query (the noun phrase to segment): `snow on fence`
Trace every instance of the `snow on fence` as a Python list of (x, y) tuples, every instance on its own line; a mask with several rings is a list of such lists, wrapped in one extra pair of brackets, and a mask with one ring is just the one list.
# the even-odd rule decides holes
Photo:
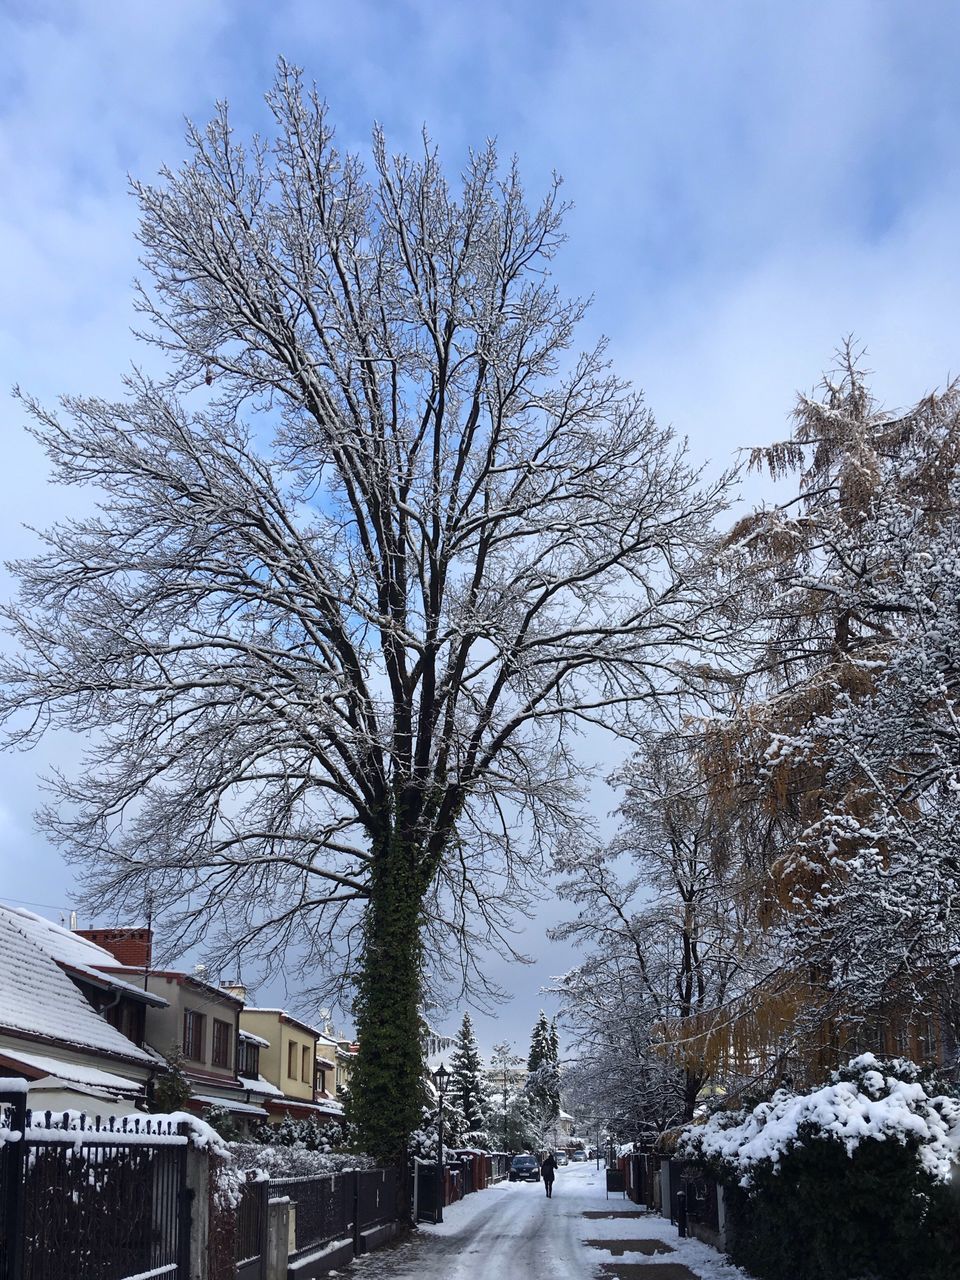
[(175, 1118), (131, 1117), (126, 1124), (78, 1113), (32, 1113), (25, 1108), (26, 1093), (0, 1081), (0, 1215), (4, 1248), (0, 1257), (0, 1280), (186, 1280), (189, 1258), (190, 1204), (186, 1189), (186, 1161), (190, 1136)]

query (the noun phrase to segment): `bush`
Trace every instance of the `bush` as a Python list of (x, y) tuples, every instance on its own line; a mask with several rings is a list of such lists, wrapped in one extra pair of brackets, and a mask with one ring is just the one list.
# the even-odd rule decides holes
[(240, 1140), (240, 1131), (231, 1113), (223, 1107), (216, 1105), (212, 1105), (205, 1108), (201, 1117), (228, 1143)]
[(763, 1280), (904, 1280), (955, 1280), (960, 1239), (960, 1197), (951, 1179), (951, 1161), (960, 1146), (960, 1104), (946, 1093), (939, 1093), (912, 1063), (880, 1063), (870, 1055), (862, 1055), (823, 1088), (802, 1096), (781, 1091), (746, 1115), (714, 1117), (705, 1126), (686, 1130), (677, 1153), (707, 1166), (725, 1188), (728, 1246), (732, 1260)]

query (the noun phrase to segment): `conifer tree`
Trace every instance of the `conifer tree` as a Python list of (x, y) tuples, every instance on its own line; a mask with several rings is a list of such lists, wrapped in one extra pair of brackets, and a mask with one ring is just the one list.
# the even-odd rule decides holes
[(150, 1108), (154, 1112), (162, 1114), (182, 1110), (191, 1096), (192, 1090), (188, 1079), (183, 1069), (184, 1058), (180, 1046), (175, 1046), (166, 1057), (167, 1071), (157, 1079)]
[(485, 1079), (482, 1059), (469, 1013), (465, 1013), (455, 1041), (451, 1058), (452, 1082), (451, 1093), (457, 1101), (465, 1121), (465, 1136), (468, 1144), (476, 1146), (489, 1146), (488, 1119), (490, 1111), (490, 1102)]
[(528, 1075), (526, 1091), (535, 1109), (545, 1125), (553, 1121), (560, 1112), (557, 1033), (555, 1026), (551, 1028), (544, 1011), (541, 1010), (532, 1032), (530, 1049), (528, 1057)]

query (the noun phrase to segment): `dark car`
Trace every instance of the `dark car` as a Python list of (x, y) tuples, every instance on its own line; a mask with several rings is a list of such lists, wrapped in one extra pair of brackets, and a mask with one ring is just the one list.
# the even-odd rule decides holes
[(531, 1155), (518, 1155), (513, 1158), (508, 1175), (509, 1181), (525, 1180), (530, 1181), (540, 1181), (540, 1168), (537, 1159)]

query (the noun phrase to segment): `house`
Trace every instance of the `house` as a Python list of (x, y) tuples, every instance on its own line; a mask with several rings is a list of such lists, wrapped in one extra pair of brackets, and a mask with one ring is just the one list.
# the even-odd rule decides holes
[(103, 1115), (122, 1114), (146, 1103), (156, 1077), (167, 1069), (161, 1059), (149, 1049), (145, 1035), (147, 1015), (165, 1008), (164, 996), (143, 989), (142, 982), (100, 968), (114, 957), (93, 942), (21, 908), (0, 906), (0, 1076), (21, 1076), (29, 1080), (28, 1105), (38, 1111), (75, 1109)]
[[(241, 1040), (240, 1015), (244, 1001), (235, 993), (207, 982), (202, 972), (152, 968), (152, 936), (149, 930), (132, 928), (77, 930), (77, 936), (97, 945), (106, 953), (100, 969), (131, 981), (136, 974), (149, 992), (161, 998), (147, 1016), (146, 1040), (166, 1061), (176, 1061), (189, 1083), (192, 1095), (185, 1106), (200, 1113), (213, 1106), (228, 1111), (241, 1131), (268, 1116), (262, 1100), (272, 1092), (267, 1081), (259, 1082), (259, 1071), (250, 1071), (251, 1063), (258, 1057), (262, 1045)], [(241, 1064), (248, 1073), (241, 1079)]]
[[(271, 1121), (278, 1123), (287, 1115), (294, 1119), (311, 1119), (318, 1123), (342, 1117), (342, 1108), (327, 1088), (327, 1073), (335, 1070), (335, 1062), (317, 1051), (322, 1033), (282, 1009), (262, 1009), (245, 1007), (240, 1015), (241, 1029), (257, 1037), (267, 1046), (259, 1052), (260, 1073), (280, 1092), (263, 1100)], [(324, 1065), (318, 1067), (318, 1056)]]
[(333, 1033), (328, 1029), (330, 1024), (325, 1024), (325, 1030), (318, 1035), (318, 1091), (335, 1100), (340, 1100), (342, 1095), (349, 1087), (353, 1067), (359, 1047), (355, 1041)]

